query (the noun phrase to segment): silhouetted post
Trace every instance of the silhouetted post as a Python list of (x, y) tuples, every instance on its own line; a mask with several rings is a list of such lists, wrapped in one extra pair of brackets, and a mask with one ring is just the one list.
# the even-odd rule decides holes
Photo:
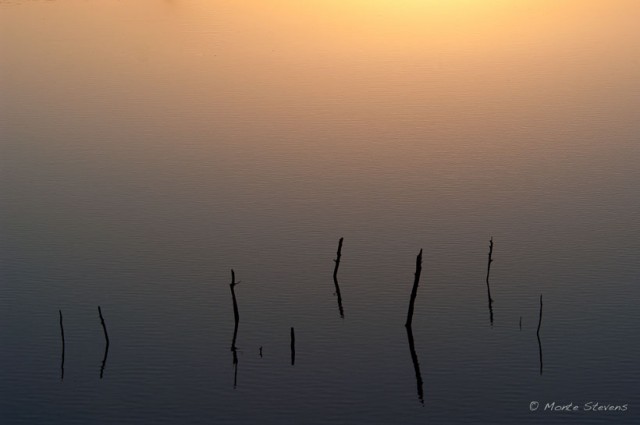
[(519, 323), (519, 328), (521, 331), (522, 327), (522, 316), (520, 316)]
[(236, 342), (239, 324), (239, 313), (234, 288), (239, 283), (235, 281), (235, 273), (233, 269), (231, 269), (232, 280), (230, 284), (230, 288), (231, 290), (233, 303), (235, 324), (234, 325), (234, 331), (232, 341), (231, 349), (233, 357), (234, 377), (234, 390), (237, 386), (238, 360)]
[(540, 335), (540, 331), (542, 319), (542, 311), (543, 307), (542, 294), (540, 296), (540, 306), (539, 317), (539, 321), (537, 329), (537, 337), (539, 348), (540, 371), (540, 375), (544, 374), (543, 373), (543, 359), (541, 343)]
[(105, 347), (105, 351), (102, 363), (100, 375), (100, 380), (101, 378), (102, 380), (105, 367), (108, 354), (109, 344), (109, 339), (104, 319), (101, 310), (100, 306), (98, 306), (99, 315), (101, 322), (102, 327), (104, 332), (106, 344)]
[(493, 262), (492, 258), (493, 244), (492, 236), (490, 240), (488, 259), (487, 273), (486, 278), (486, 282), (488, 294), (488, 303), (490, 314), (490, 322), (492, 326), (493, 324), (493, 315), (492, 304), (493, 300), (491, 296), (489, 281), (491, 263)]
[(235, 348), (235, 342), (237, 334), (239, 322), (239, 312), (234, 288), (239, 283), (235, 281), (235, 273), (233, 269), (231, 269), (232, 281), (230, 284), (230, 288), (232, 296), (233, 307), (234, 311), (234, 319), (235, 324), (234, 329), (234, 334), (232, 342), (232, 350), (236, 349)]
[(408, 310), (407, 319), (405, 325), (407, 328), (411, 327), (414, 309), (414, 305), (416, 297), (417, 297), (417, 293), (419, 282), (422, 266), (422, 249), (421, 249), (416, 259), (416, 266), (415, 277), (413, 286)]
[(417, 392), (420, 402), (424, 405), (423, 384), (418, 358), (415, 347), (412, 330), (411, 326), (407, 326), (406, 329), (407, 333), (410, 352), (412, 359), (415, 374), (416, 378)]
[(63, 317), (60, 309), (59, 312), (59, 321), (61, 333), (62, 345), (61, 369), (61, 380), (65, 379), (64, 378), (64, 372), (65, 350), (65, 341), (63, 323)]
[(416, 268), (413, 286), (408, 310), (407, 319), (405, 325), (407, 333), (409, 346), (416, 377), (417, 391), (420, 402), (424, 405), (423, 388), (423, 384), (418, 359), (415, 349), (412, 330), (412, 322), (415, 300), (417, 296), (417, 293), (422, 266), (422, 249), (421, 249), (416, 259)]
[(231, 289), (233, 304), (234, 312), (235, 324), (239, 323), (239, 312), (234, 288), (237, 284), (237, 282), (235, 282), (235, 273), (233, 269), (231, 269), (232, 281), (230, 284), (230, 289)]
[(542, 311), (543, 307), (542, 294), (540, 296), (540, 304), (539, 317), (539, 321), (537, 329), (537, 333), (539, 337), (542, 319)]
[(336, 289), (336, 293), (338, 300), (338, 305), (341, 318), (344, 318), (344, 310), (343, 310), (341, 294), (340, 289), (337, 278), (337, 275), (340, 263), (341, 257), (341, 251), (344, 237), (340, 237), (337, 253), (337, 258), (334, 260), (335, 264), (333, 275), (334, 284)]
[(294, 329), (292, 326), (290, 331), (291, 339), (291, 365), (295, 365), (295, 336)]
[(337, 273), (339, 268), (341, 257), (341, 251), (343, 243), (343, 237), (339, 238), (339, 242), (336, 259), (334, 260), (335, 264), (335, 265), (333, 276), (335, 280), (337, 277)]
[(101, 310), (101, 308), (102, 307), (98, 306), (99, 315), (105, 338), (106, 344), (108, 347), (109, 345), (109, 339), (106, 326), (105, 323)]

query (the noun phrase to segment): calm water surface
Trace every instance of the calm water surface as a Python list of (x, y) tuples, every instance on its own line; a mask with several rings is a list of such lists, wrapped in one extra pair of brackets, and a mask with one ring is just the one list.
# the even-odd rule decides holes
[[(634, 1), (410, 1), (398, 5), (390, 1), (16, 1), (0, 1), (0, 219), (0, 422), (10, 424), (391, 424), (638, 423), (640, 419), (640, 308), (640, 26), (640, 5)], [(404, 324), (419, 249), (423, 249), (423, 268), (412, 327), (413, 351)], [(236, 272), (240, 318), (234, 363), (230, 268)], [(345, 237), (338, 277), (344, 315), (341, 319), (332, 275), (339, 237)], [(494, 242), (491, 268), (492, 324), (487, 299), (487, 257), (490, 237)], [(586, 402), (627, 407), (625, 412), (583, 411)], [(580, 412), (544, 412), (544, 403), (580, 405)], [(101, 306), (111, 342), (100, 378), (106, 344), (96, 306)], [(62, 348), (58, 312), (62, 310), (65, 336), (64, 371), (61, 367)], [(296, 332), (295, 366), (290, 358), (290, 327)], [(544, 303), (539, 345), (537, 333), (540, 294)], [(539, 411), (530, 412), (531, 401), (541, 402)], [(414, 361), (423, 384), (421, 396)]]

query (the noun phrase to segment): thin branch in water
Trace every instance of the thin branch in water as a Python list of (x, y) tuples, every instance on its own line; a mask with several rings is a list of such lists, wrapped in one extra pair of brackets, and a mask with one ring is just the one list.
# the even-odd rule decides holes
[(109, 344), (110, 343), (108, 334), (104, 318), (101, 311), (101, 307), (99, 306), (98, 305), (98, 310), (100, 319), (104, 334), (107, 347)]
[(333, 279), (335, 287), (338, 300), (338, 305), (341, 318), (344, 318), (344, 313), (340, 288), (338, 282), (337, 275), (340, 263), (341, 257), (341, 251), (344, 237), (340, 237), (337, 253), (337, 258), (334, 260), (335, 264), (333, 275)]
[(234, 313), (234, 318), (236, 323), (240, 322), (239, 321), (239, 312), (234, 288), (239, 283), (235, 281), (235, 273), (233, 269), (231, 269), (232, 281), (230, 284), (230, 288), (231, 290), (233, 303)]
[(405, 325), (407, 327), (411, 327), (413, 317), (415, 300), (417, 296), (417, 293), (419, 282), (422, 266), (422, 249), (421, 249), (416, 259), (416, 268), (414, 282), (412, 289), (408, 311), (407, 315), (407, 319)]
[(231, 279), (230, 288), (232, 297), (234, 312), (234, 330), (231, 347), (233, 362), (234, 374), (234, 390), (237, 386), (238, 360), (236, 342), (238, 332), (239, 324), (239, 313), (234, 288), (239, 283), (235, 281), (235, 273), (233, 269), (231, 269), (232, 281)]
[(488, 259), (487, 271), (486, 280), (488, 299), (488, 304), (490, 315), (490, 321), (491, 327), (493, 324), (493, 311), (492, 306), (493, 300), (491, 296), (489, 280), (490, 274), (491, 263), (493, 262), (492, 256), (493, 246), (493, 241), (492, 236), (490, 240)]
[(540, 304), (539, 317), (539, 321), (537, 329), (537, 333), (539, 337), (542, 319), (542, 307), (543, 309), (542, 293), (540, 296)]
[(416, 297), (422, 268), (422, 255), (423, 251), (422, 248), (416, 258), (416, 267), (408, 311), (405, 325), (407, 333), (408, 341), (416, 378), (417, 392), (420, 401), (424, 406), (423, 385), (422, 377), (421, 375), (418, 358), (415, 349), (412, 328), (412, 322)]

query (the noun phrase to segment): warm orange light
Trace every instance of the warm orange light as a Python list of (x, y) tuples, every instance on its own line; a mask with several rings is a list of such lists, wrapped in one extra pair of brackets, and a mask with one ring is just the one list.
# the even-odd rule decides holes
[(401, 1), (386, 0), (353, 0), (340, 3), (343, 7), (381, 15), (386, 19), (395, 19), (399, 18), (408, 19), (426, 15), (433, 19), (464, 19), (490, 15), (508, 10), (512, 10), (522, 6), (522, 3), (531, 3), (527, 1), (516, 2), (508, 0), (408, 0)]
[(564, 36), (557, 34), (567, 29), (570, 33), (581, 17), (572, 17), (572, 10), (586, 11), (596, 7), (599, 3), (584, 4), (577, 0), (336, 0), (273, 0), (267, 3), (257, 0), (249, 0), (232, 5), (237, 9), (237, 16), (243, 17), (241, 38), (259, 32), (261, 41), (266, 37), (276, 37), (286, 44), (302, 45), (310, 49), (320, 48), (324, 50), (369, 52), (375, 55), (403, 51), (411, 54), (445, 45), (447, 49), (475, 52), (499, 49), (514, 42), (521, 44), (524, 40), (533, 40), (537, 43), (553, 43)]
[(374, 23), (377, 25), (435, 27), (441, 28), (462, 23), (469, 25), (482, 25), (506, 18), (516, 19), (518, 14), (534, 12), (559, 3), (548, 0), (521, 0), (517, 1), (509, 0), (349, 0), (345, 1), (327, 0), (313, 0), (304, 2), (278, 1), (283, 9), (296, 10), (306, 10), (322, 19), (322, 14), (345, 23), (370, 25)]

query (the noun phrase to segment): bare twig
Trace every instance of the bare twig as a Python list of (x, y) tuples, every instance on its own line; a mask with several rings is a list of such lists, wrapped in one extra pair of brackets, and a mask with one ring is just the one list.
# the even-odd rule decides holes
[(493, 245), (493, 241), (492, 236), (490, 240), (488, 259), (486, 281), (488, 297), (488, 305), (490, 313), (490, 322), (493, 326), (493, 313), (492, 306), (493, 300), (491, 296), (489, 280), (491, 264), (493, 261), (492, 257)]
[(338, 300), (338, 305), (341, 318), (344, 318), (344, 313), (340, 288), (338, 282), (337, 275), (340, 263), (341, 257), (341, 251), (344, 237), (340, 237), (337, 253), (337, 258), (334, 260), (335, 264), (333, 275), (334, 285), (335, 285), (336, 293)]
[(406, 327), (411, 327), (412, 323), (414, 308), (415, 300), (417, 296), (417, 293), (419, 282), (422, 266), (422, 249), (421, 249), (416, 259), (416, 268), (414, 282), (411, 294), (406, 323), (405, 324)]

